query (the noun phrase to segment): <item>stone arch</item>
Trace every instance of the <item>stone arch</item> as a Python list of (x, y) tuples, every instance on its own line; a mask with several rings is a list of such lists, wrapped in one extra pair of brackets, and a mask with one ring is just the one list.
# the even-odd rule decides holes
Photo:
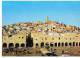
[(49, 42), (48, 42), (44, 44), (47, 46), (45, 47), (49, 47)]
[(15, 48), (18, 48), (19, 47), (19, 43), (16, 43), (15, 46)]
[(36, 44), (36, 48), (40, 47), (39, 46), (37, 42)]
[(80, 47), (80, 43), (79, 41), (79, 45)]
[(57, 47), (57, 43), (55, 43), (55, 47)]
[(68, 46), (68, 44), (69, 43), (65, 42), (65, 46)]
[(64, 43), (62, 42), (61, 44), (63, 48), (64, 44)]
[(58, 47), (60, 47), (60, 41), (58, 44)]
[(14, 48), (14, 44), (13, 43), (9, 43), (9, 48)]
[(7, 43), (3, 43), (3, 48), (7, 48)]
[(53, 42), (52, 43), (51, 41), (50, 46), (53, 47)]
[(41, 48), (45, 47), (44, 46), (44, 42), (41, 42)]
[(72, 43), (70, 41), (69, 46), (72, 46)]
[(23, 43), (22, 42), (21, 47), (25, 47), (25, 44)]
[(73, 46), (75, 46), (75, 42), (73, 42)]
[(78, 42), (76, 42), (76, 46), (78, 46)]

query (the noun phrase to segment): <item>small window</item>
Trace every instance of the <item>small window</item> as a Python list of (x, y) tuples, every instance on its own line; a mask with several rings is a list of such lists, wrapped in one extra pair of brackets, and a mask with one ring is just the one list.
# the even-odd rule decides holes
[(23, 40), (23, 37), (22, 38)]
[(60, 41), (60, 36), (59, 39)]
[(9, 37), (12, 37), (12, 35), (9, 35)]
[(71, 38), (70, 39), (71, 41)]

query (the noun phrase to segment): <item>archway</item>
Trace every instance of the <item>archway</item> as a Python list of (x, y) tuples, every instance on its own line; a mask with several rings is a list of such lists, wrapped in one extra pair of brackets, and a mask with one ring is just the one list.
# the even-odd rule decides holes
[(64, 44), (62, 41), (62, 44), (61, 42), (63, 48)]
[(13, 43), (9, 43), (9, 48), (14, 48), (14, 44)]
[(16, 43), (15, 46), (15, 48), (18, 48), (19, 47), (19, 43)]
[(37, 42), (36, 44), (36, 48), (40, 47), (39, 46)]
[(60, 41), (58, 44), (58, 47), (60, 47)]
[(21, 47), (25, 47), (25, 44), (23, 43), (22, 42)]
[(66, 41), (65, 46), (68, 46), (68, 43)]
[(41, 48), (45, 47), (44, 46), (44, 42), (41, 43)]
[(7, 48), (7, 43), (3, 43), (3, 48)]

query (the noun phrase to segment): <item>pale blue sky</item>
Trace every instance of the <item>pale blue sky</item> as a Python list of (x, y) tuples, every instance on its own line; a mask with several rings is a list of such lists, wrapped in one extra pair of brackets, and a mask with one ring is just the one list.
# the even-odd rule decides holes
[(25, 1), (27, 2), (22, 2), (18, 1), (17, 3), (17, 1), (15, 2), (11, 1), (13, 2), (7, 2), (9, 1), (5, 2), (7, 1), (3, 2), (2, 3), (2, 17), (3, 25), (5, 25), (21, 22), (36, 21), (38, 19), (42, 21), (46, 20), (45, 19), (45, 16), (49, 16), (49, 19), (55, 21), (61, 22), (66, 24), (71, 25), (79, 26), (80, 28), (80, 2), (61, 2), (63, 1), (59, 2), (60, 1), (56, 2), (52, 1), (54, 2), (51, 2), (47, 1), (49, 2), (38, 2), (40, 1), (36, 2), (29, 2)]

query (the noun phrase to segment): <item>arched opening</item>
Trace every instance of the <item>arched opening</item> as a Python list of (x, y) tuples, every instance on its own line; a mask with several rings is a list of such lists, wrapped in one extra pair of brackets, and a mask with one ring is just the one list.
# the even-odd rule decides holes
[(15, 46), (15, 48), (18, 48), (19, 47), (19, 43), (16, 43)]
[(79, 41), (79, 45), (80, 47), (80, 43)]
[(45, 47), (44, 46), (44, 42), (41, 43), (41, 48)]
[(9, 48), (14, 48), (14, 44), (13, 43), (9, 43)]
[(60, 47), (60, 43), (58, 43), (58, 47)]
[(66, 41), (65, 46), (68, 46), (68, 43)]
[(47, 49), (49, 47), (49, 43), (48, 42), (45, 44), (46, 46)]
[(63, 48), (64, 44), (64, 43), (61, 43)]
[(26, 47), (33, 47), (33, 38), (31, 37), (31, 33), (27, 36), (26, 37)]
[(50, 43), (50, 46), (53, 47), (53, 43)]
[(25, 44), (23, 43), (22, 42), (21, 47), (25, 47)]
[(3, 43), (3, 48), (7, 48), (7, 43)]
[(76, 46), (78, 46), (78, 42), (76, 42)]
[(71, 42), (70, 44), (69, 42), (69, 46), (72, 46)]
[(36, 44), (36, 48), (40, 47), (39, 46), (37, 42)]
[(55, 47), (57, 47), (57, 43), (55, 43)]
[(75, 42), (73, 42), (73, 46), (75, 46)]

